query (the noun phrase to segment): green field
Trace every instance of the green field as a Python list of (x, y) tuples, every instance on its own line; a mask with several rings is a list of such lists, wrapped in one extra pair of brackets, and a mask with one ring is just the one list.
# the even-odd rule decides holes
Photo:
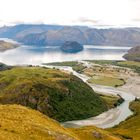
[(130, 61), (121, 61), (123, 62), (118, 62), (117, 65), (120, 66), (130, 68), (134, 70), (136, 72), (140, 74), (140, 62)]
[(89, 62), (98, 64), (102, 65), (106, 65), (106, 64), (110, 65), (114, 65), (124, 67), (133, 69), (134, 71), (140, 74), (140, 62), (132, 61), (120, 61), (106, 60), (88, 60)]
[(122, 79), (115, 78), (113, 77), (99, 76), (94, 76), (87, 81), (90, 83), (91, 83), (99, 85), (109, 86), (116, 87), (121, 86), (125, 84), (125, 81)]
[(65, 62), (57, 62), (51, 63), (47, 63), (47, 65), (60, 66), (69, 66), (73, 68), (73, 70), (74, 70), (80, 73), (87, 67), (83, 66), (83, 64), (76, 61), (67, 61)]
[(110, 60), (86, 60), (86, 61), (97, 64), (102, 65), (108, 64), (111, 65), (116, 65), (118, 61)]
[(130, 61), (123, 61), (116, 63), (119, 65), (132, 66), (140, 67), (140, 62)]

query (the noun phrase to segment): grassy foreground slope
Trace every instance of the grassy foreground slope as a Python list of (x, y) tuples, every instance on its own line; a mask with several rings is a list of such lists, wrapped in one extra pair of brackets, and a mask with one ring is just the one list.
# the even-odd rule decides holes
[(140, 140), (140, 100), (138, 101), (132, 102), (130, 106), (130, 109), (134, 111), (134, 115), (125, 121), (121, 123), (121, 124), (116, 127), (112, 128), (111, 131), (112, 132), (117, 135), (121, 136), (121, 137), (125, 139), (123, 140)]
[(60, 126), (60, 124), (37, 111), (29, 109), (25, 107), (18, 105), (0, 105), (0, 139), (3, 140), (29, 140), (33, 139), (40, 140), (55, 140), (53, 139), (59, 140), (63, 139), (74, 140), (78, 140), (77, 136), (72, 133), (64, 128)]
[(1, 71), (0, 72), (0, 103), (3, 104), (19, 104), (30, 107), (39, 111), (49, 116), (50, 117), (59, 121), (68, 121), (78, 119), (82, 119), (97, 115), (101, 113), (106, 110), (107, 110), (107, 106), (105, 102), (86, 84), (81, 80), (73, 75), (62, 72), (58, 70), (53, 69), (49, 69), (37, 67), (16, 67), (9, 70)]
[(97, 129), (96, 127), (77, 129), (69, 130), (71, 129), (64, 128), (57, 122), (44, 115), (37, 111), (18, 105), (0, 105), (0, 140), (103, 140), (121, 140), (109, 132), (108, 132), (101, 129)]
[(72, 132), (80, 137), (80, 140), (122, 140), (121, 138), (117, 137), (118, 136), (111, 134), (113, 133), (109, 133), (109, 132), (99, 128), (92, 126), (88, 126), (90, 127), (75, 128), (70, 129)]

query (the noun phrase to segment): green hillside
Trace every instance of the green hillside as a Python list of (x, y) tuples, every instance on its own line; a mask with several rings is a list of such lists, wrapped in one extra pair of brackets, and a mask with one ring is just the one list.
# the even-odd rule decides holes
[(65, 121), (78, 119), (82, 119), (97, 115), (101, 113), (106, 110), (107, 110), (107, 106), (103, 100), (86, 84), (78, 78), (74, 76), (67, 73), (62, 72), (58, 70), (53, 69), (49, 69), (37, 67), (16, 67), (9, 70), (1, 71), (0, 72), (0, 103), (3, 104), (19, 104), (30, 107), (39, 111), (49, 116), (50, 117), (59, 121)]

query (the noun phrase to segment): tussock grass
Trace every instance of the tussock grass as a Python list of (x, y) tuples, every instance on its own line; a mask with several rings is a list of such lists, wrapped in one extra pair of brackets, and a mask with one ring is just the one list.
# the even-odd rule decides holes
[(87, 127), (79, 129), (68, 129), (63, 127), (57, 122), (53, 120), (39, 112), (19, 105), (0, 105), (0, 140), (103, 140), (120, 140), (120, 139), (108, 132), (101, 129), (99, 129), (95, 127)]

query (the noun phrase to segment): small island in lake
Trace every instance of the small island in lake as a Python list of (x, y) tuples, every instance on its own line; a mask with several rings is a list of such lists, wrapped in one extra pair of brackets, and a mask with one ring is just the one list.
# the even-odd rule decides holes
[(61, 50), (64, 52), (69, 53), (75, 53), (79, 52), (83, 50), (83, 46), (77, 42), (75, 41), (67, 41), (61, 46)]
[(19, 46), (19, 45), (14, 43), (8, 42), (1, 40), (0, 41), (0, 52), (3, 52), (10, 49), (13, 49)]

